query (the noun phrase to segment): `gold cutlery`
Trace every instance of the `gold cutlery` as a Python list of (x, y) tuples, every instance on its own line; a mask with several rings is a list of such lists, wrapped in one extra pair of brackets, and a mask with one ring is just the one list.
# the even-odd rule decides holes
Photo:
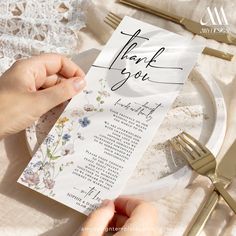
[(198, 210), (197, 217), (194, 218), (191, 226), (187, 228), (186, 233), (185, 235), (190, 236), (197, 236), (200, 234), (204, 227), (207, 221), (210, 217), (218, 202), (220, 198), (220, 195), (214, 190), (213, 190), (209, 197), (201, 208)]
[(216, 174), (216, 160), (213, 154), (203, 145), (197, 140), (188, 134), (184, 132), (171, 139), (170, 142), (176, 150), (181, 152), (184, 156), (190, 165), (198, 174), (206, 176), (211, 180), (216, 190), (223, 198), (234, 212), (236, 215), (236, 202), (224, 188), (226, 184), (229, 184), (230, 180), (228, 178), (220, 176)]
[[(193, 223), (191, 227), (187, 229), (187, 235), (190, 236), (195, 236), (199, 235), (206, 223), (214, 209), (219, 199), (219, 195), (216, 191), (212, 191), (210, 195), (205, 203), (200, 210), (196, 218), (194, 220), (193, 218)], [(236, 175), (236, 161), (235, 157), (236, 149), (236, 140), (231, 147), (229, 149), (226, 154), (217, 166), (217, 170), (216, 171), (218, 176), (221, 176), (223, 184), (225, 188), (229, 185), (231, 181)]]
[(203, 26), (199, 23), (189, 19), (182, 17), (176, 15), (166, 11), (159, 9), (155, 6), (154, 5), (150, 6), (143, 1), (143, 2), (135, 0), (119, 0), (119, 2), (128, 5), (155, 15), (174, 22), (181, 25), (191, 32), (199, 35), (209, 39), (213, 39), (220, 42), (236, 45), (236, 37), (229, 33), (216, 33), (213, 27)]
[[(212, 56), (226, 60), (231, 61), (234, 56), (234, 55), (227, 53), (214, 49), (207, 47), (205, 47), (202, 53), (206, 55), (208, 55)], [(106, 17), (105, 16), (104, 22), (114, 29), (116, 29), (118, 25), (119, 25), (122, 20), (122, 18), (111, 12), (109, 12)]]

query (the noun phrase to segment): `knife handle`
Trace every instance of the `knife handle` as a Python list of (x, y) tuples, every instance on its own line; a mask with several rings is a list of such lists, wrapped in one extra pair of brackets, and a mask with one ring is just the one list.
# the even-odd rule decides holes
[(194, 221), (191, 228), (188, 231), (186, 235), (191, 236), (195, 236), (199, 235), (206, 223), (209, 218), (210, 217), (218, 202), (220, 197), (218, 193), (219, 192), (213, 191), (212, 192), (210, 196), (205, 203), (202, 208), (199, 215), (197, 217)]
[(215, 182), (214, 185), (216, 189), (216, 191), (218, 191), (223, 198), (231, 209), (232, 209), (235, 214), (236, 214), (236, 202), (231, 196), (225, 189), (221, 183), (219, 182)]
[(217, 50), (212, 48), (206, 47), (205, 47), (202, 53), (206, 55), (214, 56), (215, 57), (230, 61), (233, 59), (234, 55), (232, 54)]
[(166, 11), (160, 9), (155, 6), (150, 6), (143, 1), (142, 2), (137, 0), (119, 0), (119, 2), (133, 7), (147, 12), (157, 16), (165, 19), (168, 20), (172, 21), (176, 23), (181, 24), (182, 17), (180, 17), (176, 15)]

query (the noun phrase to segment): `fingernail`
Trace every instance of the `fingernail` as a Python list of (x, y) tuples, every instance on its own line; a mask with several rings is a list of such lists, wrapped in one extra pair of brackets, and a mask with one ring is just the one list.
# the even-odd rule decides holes
[(112, 200), (106, 199), (102, 202), (101, 207), (105, 207), (109, 205), (111, 201)]
[(73, 83), (74, 83), (74, 87), (76, 91), (81, 90), (85, 85), (85, 80), (80, 78), (76, 79), (75, 79)]

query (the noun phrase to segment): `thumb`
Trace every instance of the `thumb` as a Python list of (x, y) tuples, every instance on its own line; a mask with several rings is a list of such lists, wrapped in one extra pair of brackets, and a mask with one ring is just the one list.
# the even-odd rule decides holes
[(38, 106), (40, 110), (40, 114), (38, 115), (41, 115), (45, 113), (54, 107), (66, 101), (71, 98), (79, 92), (85, 87), (85, 80), (81, 78), (76, 77), (74, 78), (67, 79), (60, 83), (46, 89), (38, 91), (37, 94), (36, 98), (38, 103)]
[(79, 230), (80, 234), (76, 234), (76, 236), (94, 236), (94, 235), (98, 236), (102, 236), (112, 218), (113, 218), (115, 209), (113, 201), (109, 200), (105, 200), (102, 204), (101, 207), (96, 210), (90, 214), (88, 218), (85, 222), (81, 229)]

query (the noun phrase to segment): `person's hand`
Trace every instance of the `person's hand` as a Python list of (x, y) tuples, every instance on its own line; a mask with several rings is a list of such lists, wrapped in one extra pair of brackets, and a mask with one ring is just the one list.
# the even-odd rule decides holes
[(85, 86), (84, 75), (83, 71), (74, 63), (66, 57), (56, 54), (41, 54), (43, 55), (33, 57), (29, 59), (18, 60), (15, 64), (0, 77), (0, 138), (6, 135), (15, 133), (20, 131), (31, 125), (36, 120), (45, 113), (54, 107), (71, 98), (79, 92)]
[(137, 199), (121, 197), (114, 201), (108, 200), (104, 201), (100, 208), (91, 213), (88, 218), (80, 229), (75, 236), (103, 236), (105, 231), (111, 230), (115, 231), (115, 236), (158, 236), (159, 234), (157, 228), (157, 211), (155, 207), (150, 203)]

